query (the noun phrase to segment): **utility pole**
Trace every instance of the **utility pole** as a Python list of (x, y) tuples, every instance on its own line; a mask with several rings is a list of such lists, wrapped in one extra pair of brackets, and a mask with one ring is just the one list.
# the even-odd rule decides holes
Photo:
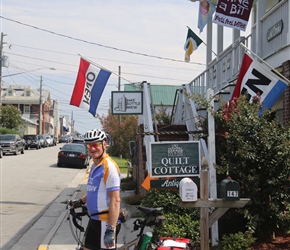
[(3, 42), (4, 34), (2, 31), (1, 35), (0, 48), (0, 107), (2, 104), (2, 74), (3, 58)]
[(74, 129), (74, 125), (73, 116), (73, 112), (72, 110), (71, 119), (71, 133), (73, 133)]
[[(121, 87), (121, 66), (119, 66), (118, 82), (118, 91), (120, 91)], [(120, 126), (121, 121), (121, 117), (122, 116), (118, 115), (118, 122)]]
[(42, 76), (40, 76), (40, 90), (39, 95), (40, 93), (39, 102), (39, 134), (42, 134)]

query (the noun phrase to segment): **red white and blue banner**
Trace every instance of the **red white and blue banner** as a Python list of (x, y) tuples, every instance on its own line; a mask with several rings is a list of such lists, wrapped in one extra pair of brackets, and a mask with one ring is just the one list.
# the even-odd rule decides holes
[(213, 23), (214, 23), (227, 27), (244, 31), (246, 30), (247, 25), (251, 11), (252, 5), (254, 0), (241, 0), (237, 1), (219, 0), (216, 8), (216, 12), (214, 17), (213, 19)]
[(93, 65), (89, 62), (81, 58), (80, 63), (79, 69), (76, 81), (73, 92), (71, 97), (70, 104), (84, 109), (89, 111), (95, 118), (97, 115), (96, 111), (101, 97), (108, 80), (112, 72), (102, 69), (98, 68)]
[(245, 53), (241, 67), (238, 79), (231, 99), (233, 100), (237, 98), (242, 94), (247, 93), (250, 97), (249, 101), (251, 102), (255, 96), (260, 96), (260, 102), (262, 105), (262, 109), (270, 109), (274, 105), (277, 100), (287, 87), (289, 85), (285, 81), (273, 72), (271, 71), (269, 67), (264, 64), (259, 62), (246, 53)]

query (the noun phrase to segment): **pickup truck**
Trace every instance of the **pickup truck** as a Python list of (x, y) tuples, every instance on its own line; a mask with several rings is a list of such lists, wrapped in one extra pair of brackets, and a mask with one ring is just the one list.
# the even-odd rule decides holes
[(25, 141), (17, 134), (2, 134), (4, 135), (0, 135), (0, 146), (2, 147), (3, 155), (7, 153), (12, 153), (16, 155), (18, 155), (20, 151), (22, 155), (23, 154), (24, 154), (25, 145)]

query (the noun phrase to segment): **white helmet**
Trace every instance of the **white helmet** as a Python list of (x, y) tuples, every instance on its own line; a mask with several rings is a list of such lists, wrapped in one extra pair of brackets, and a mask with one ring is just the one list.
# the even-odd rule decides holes
[(101, 141), (106, 140), (107, 137), (105, 132), (101, 130), (97, 129), (93, 129), (91, 130), (90, 130), (85, 133), (84, 140), (87, 143)]

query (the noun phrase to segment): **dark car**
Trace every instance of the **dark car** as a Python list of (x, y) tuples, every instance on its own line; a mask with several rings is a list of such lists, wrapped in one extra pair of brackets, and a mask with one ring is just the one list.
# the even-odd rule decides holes
[(12, 153), (16, 155), (20, 152), (22, 153), (20, 154), (24, 154), (25, 145), (25, 141), (17, 134), (3, 134), (5, 135), (0, 135), (0, 146), (2, 147), (3, 153), (4, 154), (8, 153)]
[(88, 156), (86, 148), (84, 144), (72, 143), (66, 143), (60, 149), (58, 156), (57, 166), (59, 167), (64, 166), (70, 166), (74, 167), (85, 168), (88, 166), (89, 162), (89, 156)]
[(73, 140), (70, 142), (75, 143), (85, 144), (85, 143), (84, 139), (79, 138), (76, 138), (72, 139)]
[(59, 143), (66, 143), (70, 142), (70, 138), (67, 136), (60, 136), (59, 141)]
[(35, 134), (30, 134), (28, 135), (24, 135), (23, 138), (25, 141), (25, 148), (26, 150), (30, 148), (34, 148), (38, 150), (39, 149), (41, 148), (41, 144), (39, 139), (37, 135)]

